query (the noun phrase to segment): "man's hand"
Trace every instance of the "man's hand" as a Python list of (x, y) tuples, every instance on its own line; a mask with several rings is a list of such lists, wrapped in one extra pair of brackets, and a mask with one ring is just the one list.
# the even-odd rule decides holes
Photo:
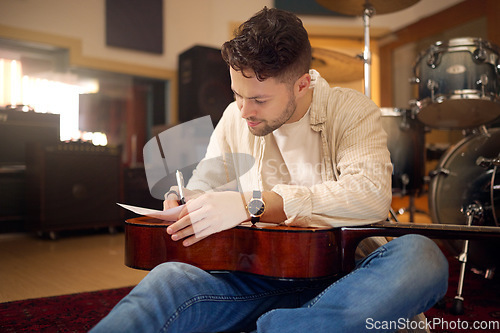
[[(179, 200), (182, 199), (178, 196), (179, 194), (178, 188), (177, 186), (173, 186), (169, 189), (171, 190), (165, 194), (165, 199), (163, 203), (163, 210), (166, 210), (175, 207), (179, 206)], [(183, 189), (184, 193), (186, 202), (195, 198), (201, 195), (204, 192), (198, 191), (193, 191), (185, 188)]]
[(168, 233), (174, 241), (184, 239), (183, 246), (189, 246), (210, 235), (224, 230), (232, 228), (245, 221), (251, 219), (246, 208), (246, 201), (245, 197), (242, 193), (231, 191), (206, 193), (194, 199), (189, 200), (179, 216), (179, 220), (167, 228)]

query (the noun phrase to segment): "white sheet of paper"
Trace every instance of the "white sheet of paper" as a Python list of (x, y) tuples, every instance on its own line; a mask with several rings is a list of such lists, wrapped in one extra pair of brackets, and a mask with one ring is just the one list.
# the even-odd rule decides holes
[(167, 221), (177, 221), (178, 216), (184, 205), (177, 206), (164, 211), (140, 207), (117, 203), (120, 206), (137, 214), (151, 217), (161, 219)]

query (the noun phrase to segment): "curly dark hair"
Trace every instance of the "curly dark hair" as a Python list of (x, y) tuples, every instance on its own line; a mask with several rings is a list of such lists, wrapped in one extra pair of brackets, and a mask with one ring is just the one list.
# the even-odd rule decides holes
[(223, 44), (221, 54), (227, 64), (237, 71), (241, 71), (246, 78), (251, 75), (248, 71), (252, 72), (258, 80), (262, 81), (270, 77), (274, 77), (280, 82), (293, 82), (301, 76), (309, 71), (311, 63), (311, 47), (307, 32), (303, 26), (302, 22), (295, 14), (282, 10), (264, 7), (261, 11), (245, 22), (235, 31), (235, 37)]

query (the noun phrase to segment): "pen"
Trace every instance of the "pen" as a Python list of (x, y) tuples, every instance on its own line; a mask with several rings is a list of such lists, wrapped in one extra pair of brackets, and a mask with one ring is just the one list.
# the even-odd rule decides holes
[(182, 173), (178, 170), (176, 172), (176, 178), (179, 192), (180, 200), (180, 204), (185, 204), (184, 189), (184, 181)]

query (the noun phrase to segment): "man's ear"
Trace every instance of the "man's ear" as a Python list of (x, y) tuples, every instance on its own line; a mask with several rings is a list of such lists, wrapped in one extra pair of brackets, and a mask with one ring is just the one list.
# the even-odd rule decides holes
[(297, 96), (301, 96), (305, 95), (308, 91), (311, 84), (311, 77), (309, 73), (304, 73), (295, 83), (295, 87), (294, 87), (297, 94)]

